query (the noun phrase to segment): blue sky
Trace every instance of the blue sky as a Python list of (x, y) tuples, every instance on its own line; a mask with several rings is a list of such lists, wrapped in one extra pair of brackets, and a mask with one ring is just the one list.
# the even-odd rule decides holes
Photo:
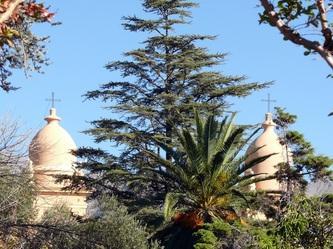
[[(39, 34), (52, 36), (48, 45), (48, 55), (52, 64), (44, 69), (45, 73), (27, 78), (20, 72), (14, 75), (13, 79), (22, 89), (9, 93), (0, 92), (0, 116), (7, 114), (20, 121), (25, 128), (32, 129), (32, 134), (44, 125), (43, 117), (47, 114), (51, 104), (45, 101), (53, 90), (62, 101), (56, 104), (59, 116), (63, 119), (62, 124), (70, 133), (79, 146), (94, 146), (92, 138), (81, 133), (89, 127), (88, 121), (103, 117), (111, 117), (112, 114), (102, 109), (105, 104), (95, 101), (84, 101), (82, 96), (86, 91), (96, 89), (98, 85), (119, 78), (118, 74), (109, 72), (103, 67), (107, 62), (122, 58), (122, 53), (140, 46), (145, 34), (132, 33), (122, 30), (120, 17), (134, 14), (144, 16), (140, 0), (126, 0), (120, 1), (100, 0), (96, 3), (76, 0), (66, 1), (47, 0), (47, 2), (57, 12), (56, 20), (61, 21), (63, 25), (52, 27), (45, 25), (34, 28)], [(203, 44), (212, 52), (228, 52), (227, 61), (219, 69), (222, 73), (248, 76), (248, 81), (275, 81), (274, 86), (245, 98), (231, 100), (234, 104), (231, 109), (239, 111), (238, 122), (243, 123), (255, 124), (262, 121), (267, 108), (261, 100), (269, 93), (277, 100), (276, 105), (286, 107), (288, 111), (298, 115), (299, 119), (294, 128), (302, 132), (313, 144), (317, 152), (333, 156), (333, 139), (331, 135), (333, 126), (333, 119), (326, 116), (333, 108), (332, 94), (333, 80), (325, 78), (331, 71), (319, 57), (303, 57), (303, 49), (283, 40), (277, 31), (265, 25), (259, 25), (257, 1), (241, 1), (201, 0), (199, 8), (193, 10), (193, 19), (191, 25), (181, 28), (182, 32), (219, 35), (216, 41)]]

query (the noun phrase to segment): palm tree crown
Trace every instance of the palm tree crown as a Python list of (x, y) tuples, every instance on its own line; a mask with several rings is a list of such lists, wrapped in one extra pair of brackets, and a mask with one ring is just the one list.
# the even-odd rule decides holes
[(195, 112), (195, 121), (196, 127), (195, 132), (191, 133), (188, 129), (183, 129), (178, 131), (179, 149), (172, 148), (166, 144), (159, 142), (162, 147), (172, 155), (172, 161), (166, 160), (156, 153), (147, 150), (146, 152), (149, 157), (161, 166), (157, 169), (148, 169), (154, 171), (164, 183), (168, 185), (170, 190), (166, 197), (165, 204), (165, 215), (170, 216), (172, 208), (180, 208), (187, 215), (195, 213), (195, 217), (201, 217), (203, 222), (212, 218), (220, 218), (227, 219), (231, 214), (236, 215), (237, 207), (246, 200), (246, 195), (250, 192), (248, 186), (256, 182), (270, 179), (275, 176), (263, 176), (256, 174), (245, 174), (246, 171), (261, 162), (267, 159), (271, 154), (246, 162), (248, 155), (241, 155), (241, 153), (252, 137), (259, 129), (255, 130), (249, 137), (244, 138), (247, 127), (234, 125), (233, 122), (235, 114), (230, 117), (225, 117), (220, 123), (211, 115), (205, 121)]

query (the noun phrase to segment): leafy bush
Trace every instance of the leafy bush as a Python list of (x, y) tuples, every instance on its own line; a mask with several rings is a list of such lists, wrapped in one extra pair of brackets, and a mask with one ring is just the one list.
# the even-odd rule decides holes
[(237, 249), (250, 248), (256, 244), (252, 235), (248, 233), (242, 225), (235, 223), (232, 225), (220, 219), (216, 219), (211, 223), (206, 223), (203, 228), (194, 233), (194, 237), (195, 241), (194, 248), (197, 249), (208, 249), (212, 248), (217, 249)]
[(257, 243), (257, 247), (261, 249), (279, 249), (281, 248), (280, 237), (276, 234), (274, 230), (273, 231), (263, 228), (251, 228), (249, 232), (254, 236), (255, 240)]
[(333, 203), (329, 196), (317, 197), (313, 197), (309, 198), (304, 196), (296, 196), (292, 202), (289, 205), (277, 229), (277, 233), (281, 236), (283, 243), (283, 248), (303, 248), (307, 249), (324, 248), (324, 249), (333, 248)]
[[(111, 198), (104, 196), (97, 200), (98, 211), (96, 219), (90, 221), (84, 224), (80, 227), (81, 232), (85, 234), (88, 241), (94, 241), (100, 249), (114, 248), (131, 249), (136, 249), (159, 248), (156, 243), (149, 244), (148, 239), (148, 234), (138, 220), (136, 220), (134, 216), (128, 213), (127, 208), (119, 203), (114, 197)], [(92, 248), (89, 242), (81, 241), (78, 248)]]
[(127, 212), (127, 208), (119, 203), (114, 197), (103, 196), (95, 202), (95, 212), (94, 216), (88, 220), (81, 220), (71, 214), (70, 210), (63, 206), (53, 208), (45, 213), (40, 224), (36, 224), (35, 236), (25, 248), (42, 249), (107, 249), (111, 248), (132, 249), (157, 249), (161, 247), (154, 241), (150, 243), (148, 240), (149, 235), (141, 224), (135, 218), (135, 217)]
[(196, 244), (194, 245), (194, 249), (204, 249), (216, 248), (218, 240), (217, 238), (212, 231), (203, 229), (200, 229), (199, 231), (194, 234), (196, 240)]

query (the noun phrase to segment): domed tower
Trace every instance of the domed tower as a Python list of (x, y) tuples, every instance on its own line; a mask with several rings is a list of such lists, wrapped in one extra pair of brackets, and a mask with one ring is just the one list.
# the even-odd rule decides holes
[[(287, 162), (286, 157), (286, 151), (285, 147), (280, 144), (279, 138), (275, 131), (275, 127), (276, 125), (273, 121), (271, 113), (266, 113), (265, 121), (263, 122), (262, 126), (264, 130), (262, 134), (250, 145), (246, 153), (249, 156), (247, 160), (248, 161), (274, 153), (277, 153), (271, 156), (264, 161), (258, 164), (252, 168), (253, 174), (264, 174), (261, 176), (266, 176), (273, 175), (277, 172), (278, 168), (277, 167), (279, 163)], [(277, 191), (282, 189), (279, 183), (276, 179), (272, 179), (255, 183), (255, 190)]]
[(34, 180), (37, 190), (37, 195), (36, 206), (39, 219), (46, 210), (56, 205), (66, 205), (76, 215), (85, 216), (87, 207), (86, 198), (90, 194), (86, 191), (73, 192), (61, 190), (67, 183), (56, 183), (56, 175), (72, 175), (76, 173), (73, 165), (76, 161), (76, 157), (71, 152), (77, 148), (75, 143), (66, 130), (61, 127), (59, 123), (61, 119), (56, 114), (56, 108), (50, 108), (50, 115), (45, 118), (47, 124), (36, 134), (31, 143), (29, 149), (29, 158), (30, 158), (33, 170)]

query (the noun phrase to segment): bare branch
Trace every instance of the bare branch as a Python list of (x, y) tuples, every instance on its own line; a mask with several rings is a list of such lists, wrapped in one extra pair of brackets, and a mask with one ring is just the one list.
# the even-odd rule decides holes
[(327, 12), (325, 6), (325, 1), (323, 0), (318, 0), (316, 1), (318, 9), (320, 14), (320, 17), (322, 29), (323, 33), (324, 31), (325, 30), (329, 28), (328, 23), (327, 16)]

